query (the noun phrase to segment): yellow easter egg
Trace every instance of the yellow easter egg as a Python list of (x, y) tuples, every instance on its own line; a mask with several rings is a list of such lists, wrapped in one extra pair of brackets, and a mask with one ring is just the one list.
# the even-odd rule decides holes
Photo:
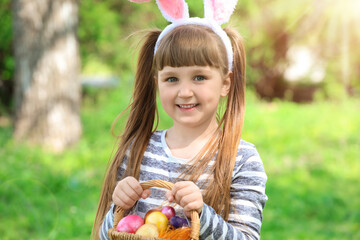
[(168, 226), (168, 220), (166, 216), (161, 212), (155, 211), (151, 213), (147, 216), (147, 217), (145, 221), (145, 225), (147, 223), (151, 223), (157, 226), (157, 227), (160, 233), (166, 230)]
[(158, 228), (155, 224), (149, 223), (147, 223), (143, 225), (136, 231), (136, 234), (146, 237), (157, 237), (159, 236), (159, 232)]

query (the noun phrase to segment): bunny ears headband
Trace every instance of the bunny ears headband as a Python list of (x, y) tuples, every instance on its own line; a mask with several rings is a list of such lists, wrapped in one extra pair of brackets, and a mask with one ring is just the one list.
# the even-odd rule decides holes
[[(227, 35), (221, 27), (221, 24), (228, 22), (236, 6), (237, 0), (204, 0), (204, 18), (190, 18), (189, 13), (188, 6), (185, 0), (155, 0), (161, 12), (165, 19), (171, 22), (161, 33), (157, 40), (155, 47), (155, 54), (159, 46), (161, 39), (168, 33), (175, 28), (182, 25), (199, 25), (208, 27), (214, 31), (222, 40), (226, 48), (229, 66), (229, 70), (232, 70), (233, 58), (233, 52), (230, 40)], [(149, 0), (129, 0), (129, 1), (138, 3), (151, 1)]]

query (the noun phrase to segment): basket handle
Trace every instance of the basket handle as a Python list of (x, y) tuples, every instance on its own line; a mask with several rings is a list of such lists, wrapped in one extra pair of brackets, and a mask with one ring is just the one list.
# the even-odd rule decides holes
[[(200, 227), (200, 222), (199, 215), (197, 211), (193, 210), (192, 212), (191, 210), (191, 232), (190, 236), (191, 240), (197, 240), (199, 239)], [(173, 183), (165, 181), (158, 179), (153, 179), (155, 180), (151, 180), (140, 183), (140, 184), (144, 190), (153, 187), (157, 187), (164, 188), (170, 190), (171, 190), (174, 185)], [(119, 222), (124, 216), (125, 211), (121, 207), (117, 206), (115, 211), (114, 214), (114, 219), (113, 228), (117, 228), (116, 227)]]

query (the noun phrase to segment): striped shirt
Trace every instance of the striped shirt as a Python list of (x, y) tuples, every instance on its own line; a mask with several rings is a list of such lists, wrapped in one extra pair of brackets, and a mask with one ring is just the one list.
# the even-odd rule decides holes
[[(232, 183), (230, 188), (231, 202), (229, 218), (227, 222), (219, 215), (215, 212), (213, 208), (204, 203), (203, 209), (200, 218), (200, 239), (225, 239), (229, 240), (242, 239), (260, 239), (260, 232), (262, 221), (262, 212), (267, 200), (265, 192), (265, 185), (267, 180), (262, 161), (254, 145), (243, 140), (241, 140), (232, 177)], [(178, 177), (185, 167), (188, 160), (177, 158), (173, 156), (165, 141), (165, 136), (166, 130), (161, 131), (156, 131), (152, 136), (143, 158), (140, 169), (140, 182), (157, 179), (175, 183)], [(147, 211), (153, 208), (157, 208), (164, 203), (166, 189), (152, 188), (152, 195), (146, 199), (140, 199), (129, 214), (137, 214), (143, 217)], [(107, 232), (109, 228), (112, 228), (114, 215), (112, 205), (104, 219), (100, 233), (100, 239), (109, 239)], [(208, 167), (198, 180), (197, 186), (201, 187), (203, 182), (207, 180), (209, 174), (207, 173)], [(126, 156), (124, 163), (119, 169), (118, 174), (118, 179), (120, 179), (124, 172), (126, 167)], [(175, 209), (178, 215), (184, 214), (178, 205)], [(209, 163), (210, 167), (214, 161)]]

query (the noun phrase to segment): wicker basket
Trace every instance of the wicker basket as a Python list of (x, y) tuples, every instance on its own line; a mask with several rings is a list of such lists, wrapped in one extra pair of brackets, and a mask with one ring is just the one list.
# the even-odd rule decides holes
[[(114, 219), (113, 228), (108, 229), (108, 235), (111, 240), (160, 240), (160, 238), (152, 237), (145, 237), (131, 233), (117, 232), (116, 227), (119, 222), (124, 216), (124, 211), (121, 207), (117, 207), (114, 214)], [(200, 224), (199, 215), (197, 211), (191, 211), (191, 229), (190, 240), (199, 240)], [(148, 189), (152, 187), (158, 187), (167, 189), (171, 190), (174, 184), (173, 183), (161, 180), (151, 180), (144, 182), (140, 183), (143, 189)]]

